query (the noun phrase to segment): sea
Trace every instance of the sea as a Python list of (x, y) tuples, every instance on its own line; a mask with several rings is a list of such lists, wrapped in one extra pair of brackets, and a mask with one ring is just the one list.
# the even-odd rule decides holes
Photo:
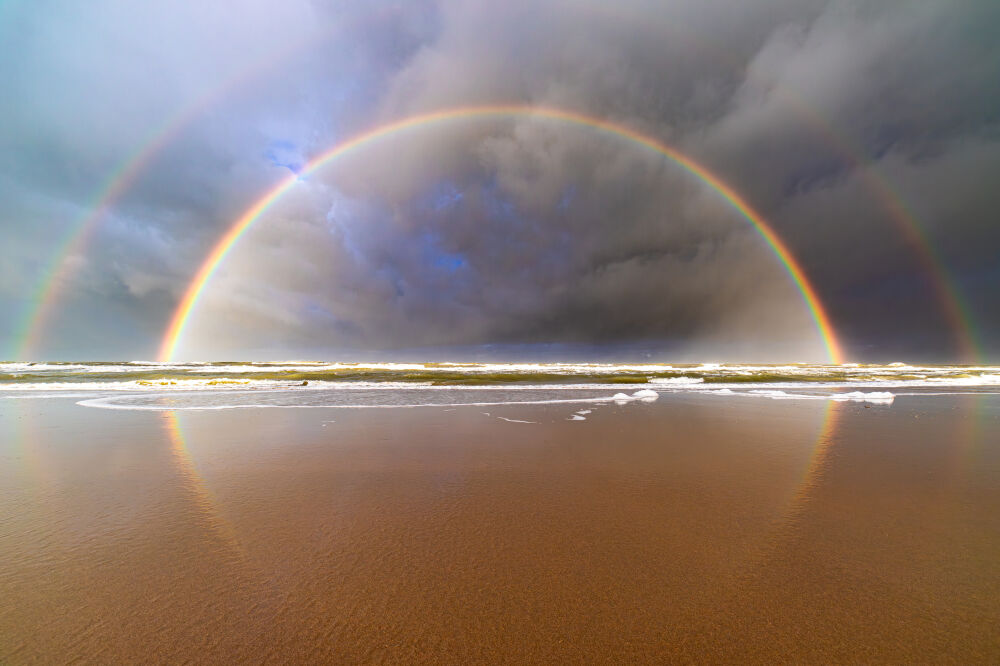
[(1000, 394), (1000, 366), (881, 364), (755, 364), (699, 363), (690, 364), (502, 363), (437, 362), (433, 363), (257, 362), (121, 362), (34, 363), (0, 362), (0, 398), (73, 398), (82, 406), (107, 409), (146, 410), (202, 410), (293, 407), (358, 408), (650, 401), (671, 393), (741, 396), (749, 399), (854, 401), (889, 407), (899, 395)]

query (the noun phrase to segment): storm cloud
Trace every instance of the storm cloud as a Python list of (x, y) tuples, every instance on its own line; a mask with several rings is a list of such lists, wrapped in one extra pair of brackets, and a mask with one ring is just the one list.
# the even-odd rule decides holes
[[(192, 276), (225, 229), (271, 187), (338, 142), (404, 117), (450, 108), (495, 104), (558, 108), (610, 120), (676, 148), (716, 173), (769, 220), (811, 279), (853, 359), (961, 359), (969, 334), (987, 358), (1000, 355), (1000, 194), (994, 183), (1000, 173), (1000, 5), (986, 1), (871, 2), (794, 0), (642, 2), (487, 2), (327, 3), (302, 1), (283, 3), (119, 3), (7, 3), (0, 12), (0, 237), (0, 349), (25, 355), (21, 336), (55, 258), (126, 165), (141, 163), (97, 222), (90, 240), (68, 255), (51, 316), (30, 349), (33, 358), (150, 358)], [(752, 226), (713, 189), (655, 151), (607, 132), (527, 113), (429, 123), (374, 140), (300, 179), (243, 237), (209, 285), (185, 336), (181, 354), (189, 358), (378, 356), (475, 355), (487, 350), (650, 350), (659, 359), (821, 360), (824, 350), (805, 305), (779, 260)]]

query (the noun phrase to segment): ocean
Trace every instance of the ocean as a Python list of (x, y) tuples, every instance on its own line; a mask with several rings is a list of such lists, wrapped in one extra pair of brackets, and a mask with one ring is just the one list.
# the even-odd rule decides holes
[(80, 405), (99, 408), (160, 410), (271, 407), (396, 407), (605, 402), (655, 399), (665, 393), (690, 393), (745, 396), (749, 398), (852, 401), (889, 406), (897, 396), (1000, 392), (1000, 366), (878, 364), (723, 364), (463, 363), (226, 362), (174, 363), (128, 361), (65, 363), (0, 363), (0, 397), (77, 398)]

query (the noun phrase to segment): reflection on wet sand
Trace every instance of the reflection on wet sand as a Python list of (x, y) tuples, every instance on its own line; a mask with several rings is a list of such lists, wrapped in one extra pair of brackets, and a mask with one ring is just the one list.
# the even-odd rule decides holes
[(990, 484), (974, 484), (971, 477), (956, 478), (949, 463), (957, 452), (997, 441), (997, 422), (986, 428), (969, 428), (975, 417), (965, 396), (946, 401), (924, 400), (898, 404), (894, 409), (864, 413), (856, 406), (843, 406), (826, 448), (816, 450), (824, 455), (810, 467), (823, 473), (813, 475), (783, 531), (778, 532), (767, 557), (743, 582), (728, 611), (744, 618), (740, 624), (724, 626), (729, 641), (742, 644), (741, 657), (766, 660), (779, 656), (797, 661), (896, 661), (956, 660), (989, 664), (1000, 651), (1000, 642), (990, 626), (1000, 615), (996, 601), (1000, 574), (995, 558), (1000, 539), (995, 509), (1000, 501), (998, 467), (993, 462)]
[[(1, 522), (0, 597), (14, 601), (0, 607), (0, 660), (87, 661), (559, 661), (737, 660), (852, 661), (995, 661), (1000, 652), (993, 628), (1000, 620), (1000, 511), (997, 398), (913, 398), (888, 407), (677, 394), (651, 404), (597, 405), (583, 422), (566, 421), (573, 408), (559, 405), (480, 408), (393, 410), (247, 410), (239, 412), (111, 412), (55, 402), (39, 403), (45, 428), (31, 434), (47, 453), (47, 476), (6, 487), (3, 510), (36, 503), (29, 519)], [(977, 452), (969, 474), (956, 475), (955, 456), (959, 449)]]
[(809, 499), (810, 494), (815, 490), (828, 463), (828, 455), (835, 441), (840, 413), (844, 403), (829, 401), (825, 403), (822, 425), (816, 439), (806, 468), (801, 481), (796, 487), (791, 499), (784, 520), (793, 520), (804, 508)]
[(165, 427), (177, 465), (195, 499), (196, 503), (206, 522), (232, 550), (242, 562), (246, 563), (246, 554), (233, 528), (220, 512), (217, 506), (217, 501), (199, 474), (197, 468), (189, 450), (176, 411), (163, 412)]

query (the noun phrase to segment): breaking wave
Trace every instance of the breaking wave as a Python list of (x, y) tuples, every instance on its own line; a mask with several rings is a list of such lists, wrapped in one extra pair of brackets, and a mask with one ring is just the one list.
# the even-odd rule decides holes
[(126, 409), (174, 409), (297, 406), (399, 406), (603, 401), (610, 402), (654, 400), (663, 393), (700, 393), (714, 395), (739, 395), (780, 400), (830, 400), (888, 405), (904, 391), (975, 392), (1000, 391), (1000, 366), (861, 365), (786, 364), (782, 365), (723, 364), (455, 363), (356, 363), (278, 362), (166, 363), (130, 361), (91, 363), (0, 363), (0, 397), (76, 397), (86, 406)]
[(349, 382), (422, 384), (463, 386), (517, 384), (640, 384), (665, 385), (703, 384), (820, 384), (830, 386), (895, 385), (928, 386), (954, 385), (971, 386), (1000, 386), (1000, 366), (920, 366), (899, 364), (881, 365), (827, 365), (805, 364), (766, 365), (730, 364), (597, 364), (575, 363), (355, 363), (271, 362), (172, 363), (133, 361), (125, 362), (73, 363), (0, 363), (0, 390), (58, 390), (85, 386), (108, 390), (153, 388), (201, 389), (221, 386), (264, 387), (318, 382), (339, 383)]

